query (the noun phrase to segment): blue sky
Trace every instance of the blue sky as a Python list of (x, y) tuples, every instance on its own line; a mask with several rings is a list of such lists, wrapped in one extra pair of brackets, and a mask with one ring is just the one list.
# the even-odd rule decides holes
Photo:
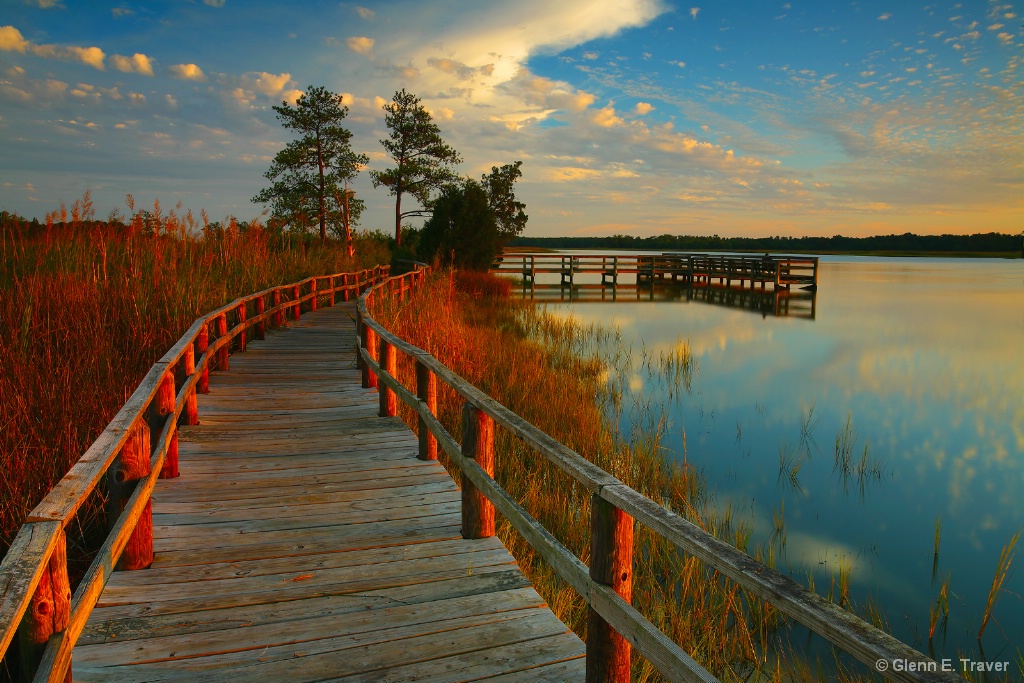
[[(498, 164), (524, 160), (519, 193), (528, 206), (530, 235), (649, 234), (792, 235), (1020, 231), (1024, 226), (1024, 5), (1020, 2), (823, 2), (622, 0), (613, 4), (580, 0), (305, 2), (300, 9), (272, 2), (229, 0), (99, 3), (50, 0), (0, 0), (0, 208), (39, 217), (91, 189), (100, 215), (122, 206), (129, 192), (138, 203), (206, 210), (212, 219), (257, 217), (262, 209), (249, 201), (265, 184), (262, 174), (288, 139), (270, 107), (313, 84), (345, 94), (355, 149), (370, 155), (370, 168), (384, 168), (382, 105), (402, 87), (420, 96), (448, 139), (466, 158), (459, 171), (474, 178)], [(363, 174), (354, 186), (369, 206), (362, 227), (390, 229), (394, 201)]]

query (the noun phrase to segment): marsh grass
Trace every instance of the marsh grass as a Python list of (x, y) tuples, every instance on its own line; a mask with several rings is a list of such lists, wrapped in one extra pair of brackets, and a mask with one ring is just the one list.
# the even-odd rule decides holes
[[(0, 226), (0, 337), (0, 519), (0, 556), (5, 552), (26, 515), (86, 450), (129, 396), (150, 367), (200, 315), (246, 293), (312, 275), (343, 271), (356, 266), (341, 249), (269, 234), (258, 221), (241, 224), (229, 219), (223, 227), (156, 206), (121, 219), (96, 222), (89, 194), (71, 205), (49, 215), (44, 223), (35, 225), (8, 218)], [(103, 535), (101, 489), (69, 527), (69, 559), (80, 568)], [(389, 259), (386, 247), (364, 239), (359, 245), (361, 264)]]
[[(686, 463), (666, 457), (666, 416), (661, 406), (648, 403), (630, 387), (641, 369), (645, 382), (672, 384), (685, 393), (694, 366), (688, 350), (678, 342), (669, 354), (625, 348), (618, 332), (557, 317), (508, 296), (509, 284), (481, 284), (493, 277), (442, 270), (403, 303), (381, 297), (373, 302), (370, 313), (389, 330), (423, 349), (519, 415), (645, 495), (770, 566), (775, 564), (777, 537), (765, 547), (749, 548), (751, 528), (733, 519), (731, 508), (716, 508), (700, 473)], [(789, 626), (779, 611), (638, 524), (635, 532), (633, 602), (652, 622), (722, 680), (825, 680), (863, 680), (843, 665), (831, 665), (826, 676), (785, 645)], [(585, 562), (589, 561), (589, 494), (535, 452), (499, 429), (496, 441), (496, 480), (561, 542)], [(508, 523), (499, 519), (498, 534), (552, 609), (575, 632), (586, 638), (586, 603), (552, 571)], [(439, 386), (439, 418), (452, 435), (460, 434), (461, 400), (443, 384)], [(661, 681), (660, 675), (642, 657), (634, 657), (633, 681)], [(847, 565), (833, 582), (835, 598), (849, 607), (849, 569)], [(412, 361), (400, 357), (397, 376), (408, 387), (416, 386)], [(630, 433), (622, 436), (614, 428), (622, 414), (629, 415)], [(415, 429), (415, 414), (401, 405), (403, 418)], [(808, 439), (813, 427), (813, 408), (804, 422)], [(776, 524), (784, 541), (784, 513), (781, 509)], [(443, 453), (440, 461), (459, 479)]]
[(1003, 586), (1010, 573), (1013, 560), (1015, 556), (1014, 549), (1023, 532), (1019, 531), (1013, 535), (1008, 543), (1002, 548), (984, 610), (981, 624), (977, 638), (980, 641), (990, 619), (994, 608), (1003, 591)]

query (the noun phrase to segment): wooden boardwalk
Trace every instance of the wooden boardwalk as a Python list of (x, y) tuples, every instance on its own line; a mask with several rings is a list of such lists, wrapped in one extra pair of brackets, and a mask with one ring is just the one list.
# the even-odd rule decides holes
[(210, 394), (199, 397), (200, 426), (180, 428), (180, 478), (159, 481), (153, 495), (155, 561), (151, 569), (113, 573), (72, 654), (75, 681), (306, 681), (339, 679), (357, 681), (559, 681), (583, 679), (585, 645), (551, 613), (497, 538), (464, 541), (460, 534), (460, 492), (439, 463), (417, 460), (417, 438), (398, 418), (380, 418), (376, 390), (362, 388), (354, 360), (353, 306), (341, 305), (309, 315), (230, 358), (231, 371), (212, 374)]

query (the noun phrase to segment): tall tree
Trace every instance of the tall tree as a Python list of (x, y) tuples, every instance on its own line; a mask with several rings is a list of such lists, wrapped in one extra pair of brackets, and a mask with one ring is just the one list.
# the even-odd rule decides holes
[(321, 242), (326, 240), (328, 224), (342, 225), (346, 230), (357, 213), (351, 209), (355, 203), (347, 191), (347, 181), (355, 177), (362, 166), (368, 163), (368, 156), (353, 152), (350, 145), (351, 132), (341, 125), (349, 110), (342, 103), (342, 97), (322, 87), (309, 86), (293, 108), (287, 101), (273, 107), (279, 121), (287, 129), (296, 131), (300, 137), (290, 142), (275, 157), (265, 177), (274, 183), (253, 198), (253, 202), (271, 204), (272, 214), (283, 222), (304, 227), (312, 216), (318, 223)]
[[(403, 90), (395, 93), (391, 103), (384, 105), (385, 121), (389, 131), (389, 139), (380, 141), (396, 166), (382, 171), (370, 171), (374, 187), (385, 186), (396, 199), (395, 220), (395, 243), (400, 247), (402, 219), (409, 216), (422, 216), (430, 213), (432, 192), (459, 180), (452, 166), (462, 163), (457, 151), (445, 143), (440, 134), (440, 130), (416, 96)], [(402, 196), (407, 193), (417, 200), (421, 208), (402, 211)]]
[(490, 208), (494, 212), (498, 227), (499, 235), (503, 244), (520, 234), (523, 230), (528, 220), (528, 215), (523, 211), (526, 207), (525, 203), (518, 201), (515, 195), (514, 187), (516, 180), (522, 176), (521, 166), (523, 161), (516, 161), (511, 164), (506, 164), (500, 167), (492, 166), (491, 173), (482, 175), (481, 184), (487, 193)]

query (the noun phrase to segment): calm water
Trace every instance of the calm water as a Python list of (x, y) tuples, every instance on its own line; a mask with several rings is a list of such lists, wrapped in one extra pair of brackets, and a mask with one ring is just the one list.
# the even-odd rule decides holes
[[(851, 593), (857, 603), (870, 595), (884, 610), (896, 636), (927, 652), (929, 613), (947, 576), (951, 592), (945, 636), (935, 635), (934, 656), (956, 657), (958, 652), (977, 654), (977, 633), (1001, 550), (1024, 525), (1024, 260), (824, 257), (816, 301), (793, 308), (798, 317), (695, 301), (647, 301), (622, 292), (617, 303), (547, 303), (550, 310), (591, 322), (619, 326), (626, 340), (655, 353), (687, 340), (698, 365), (689, 392), (677, 401), (668, 401), (642, 372), (630, 379), (631, 390), (666, 407), (671, 431), (664, 444), (704, 473), (720, 507), (728, 505), (754, 528), (752, 543), (766, 544), (773, 533), (773, 514), (784, 517), (786, 534), (777, 565), (805, 585), (810, 572), (821, 595), (843, 565), (851, 569)], [(988, 661), (1016, 661), (1024, 645), (1024, 571), (1010, 576), (981, 642)], [(852, 455), (847, 474), (837, 464), (837, 442)], [(940, 554), (934, 565), (935, 521), (941, 525)], [(1024, 562), (1024, 542), (1019, 544), (1015, 565)], [(621, 426), (628, 433), (628, 415)]]

